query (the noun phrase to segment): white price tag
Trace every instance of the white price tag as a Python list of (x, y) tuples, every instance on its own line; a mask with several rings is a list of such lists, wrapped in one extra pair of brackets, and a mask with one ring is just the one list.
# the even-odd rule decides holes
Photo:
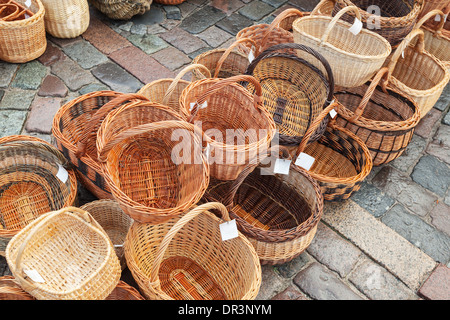
[(315, 158), (307, 154), (302, 152), (298, 157), (295, 163), (295, 165), (296, 165), (305, 169), (306, 170), (310, 170), (310, 169), (315, 161)]
[(402, 56), (403, 60), (405, 57), (405, 53), (406, 52), (402, 51)]
[(332, 109), (329, 114), (330, 114), (331, 118), (335, 118), (337, 114), (338, 113), (334, 110), (336, 109)]
[(211, 148), (209, 143), (207, 143), (207, 145), (205, 149), (204, 154), (208, 161), (209, 161), (210, 156), (211, 152)]
[(29, 270), (25, 270), (24, 268), (24, 272), (32, 281), (40, 283), (45, 283), (45, 281), (42, 277), (37, 271), (33, 269)]
[(238, 237), (238, 231), (235, 218), (233, 220), (223, 223), (219, 225), (222, 238), (222, 241), (224, 241), (232, 239)]
[[(208, 105), (207, 101), (205, 101), (205, 102), (200, 105), (199, 104), (199, 109), (203, 109), (207, 107)], [(192, 111), (196, 104), (197, 106), (198, 102), (192, 102), (194, 103), (190, 103), (190, 111)]]
[(353, 24), (349, 29), (350, 32), (356, 36), (357, 35), (360, 33), (363, 27), (363, 24), (359, 19), (355, 18), (355, 20)]
[(251, 49), (248, 56), (249, 63), (253, 63), (252, 62), (255, 58), (254, 54), (253, 49)]
[(32, 3), (32, 1), (30, 0), (26, 0), (25, 3), (26, 7), (29, 8), (30, 8), (30, 7)]
[(290, 166), (291, 162), (291, 160), (281, 159), (276, 159), (274, 167), (274, 173), (276, 173), (288, 175), (289, 173)]
[(59, 164), (58, 163), (59, 168), (56, 176), (57, 176), (58, 180), (59, 179), (64, 183), (66, 183), (69, 176), (68, 172), (67, 171), (64, 167)]

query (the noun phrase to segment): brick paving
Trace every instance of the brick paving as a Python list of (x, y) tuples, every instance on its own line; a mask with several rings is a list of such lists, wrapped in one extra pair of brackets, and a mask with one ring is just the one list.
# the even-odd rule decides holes
[[(258, 300), (449, 300), (450, 286), (450, 134), (450, 84), (433, 109), (420, 123), (408, 148), (400, 158), (386, 165), (374, 168), (360, 190), (348, 200), (340, 203), (325, 203), (324, 215), (315, 238), (308, 249), (294, 260), (279, 266), (263, 266), (263, 280)], [(135, 92), (147, 83), (160, 78), (172, 78), (198, 54), (214, 48), (230, 46), (238, 30), (254, 24), (271, 22), (275, 15), (291, 6), (306, 11), (311, 10), (318, 1), (296, 0), (188, 0), (178, 6), (165, 6), (154, 3), (151, 10), (142, 16), (137, 16), (128, 21), (112, 21), (91, 7), (91, 24), (84, 34), (74, 39), (58, 39), (48, 36), (48, 49), (39, 59), (20, 65), (0, 62), (0, 135), (29, 134), (54, 142), (50, 133), (52, 117), (60, 106), (81, 94), (108, 89), (124, 92)], [(80, 205), (94, 199), (86, 190), (80, 187)], [(0, 256), (0, 275), (10, 274), (4, 258)], [(132, 279), (126, 269), (122, 278), (132, 284)]]

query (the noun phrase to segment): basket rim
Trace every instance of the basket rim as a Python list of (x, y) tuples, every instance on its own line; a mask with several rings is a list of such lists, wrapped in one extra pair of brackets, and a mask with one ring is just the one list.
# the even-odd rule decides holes
[(31, 17), (23, 20), (5, 21), (0, 20), (0, 28), (6, 29), (10, 29), (20, 27), (25, 27), (29, 25), (33, 24), (44, 18), (45, 14), (45, 8), (43, 4), (40, 0), (32, 0), (30, 1), (35, 1), (38, 5), (39, 8), (37, 12)]

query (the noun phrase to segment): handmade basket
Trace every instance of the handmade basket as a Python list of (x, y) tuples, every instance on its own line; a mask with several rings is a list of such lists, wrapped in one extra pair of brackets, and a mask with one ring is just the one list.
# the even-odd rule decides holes
[[(331, 16), (333, 10), (335, 5), (334, 0), (321, 0), (311, 12), (306, 11), (302, 11), (302, 15), (303, 17), (311, 15), (320, 15)], [(294, 21), (298, 19), (300, 17), (297, 15), (293, 15), (285, 18), (279, 22), (278, 27), (279, 27), (286, 30), (290, 32), (293, 32), (293, 25)]]
[[(442, 32), (445, 24), (446, 20), (445, 16), (443, 12), (439, 10), (433, 10), (424, 15), (423, 18), (416, 24), (415, 28), (424, 31), (424, 49), (428, 52), (434, 56), (439, 60), (450, 70), (450, 34), (446, 35)], [(440, 17), (439, 24), (435, 27), (429, 26), (424, 23), (429, 20), (433, 17)]]
[[(97, 157), (97, 150), (96, 146), (97, 130), (107, 113), (120, 105), (120, 103), (108, 103), (115, 98), (122, 98), (121, 102), (127, 102), (131, 97), (115, 91), (98, 91), (82, 95), (72, 100), (65, 104), (59, 109), (54, 117), (52, 127), (52, 133), (56, 140), (58, 148), (75, 168), (80, 182), (93, 194), (99, 199), (112, 198), (109, 188), (104, 179)], [(144, 96), (138, 95), (133, 97), (137, 99), (147, 100)]]
[[(215, 78), (228, 78), (230, 77), (244, 74), (249, 64), (252, 57), (244, 54), (240, 51), (237, 49), (244, 43), (251, 43), (254, 56), (258, 54), (256, 51), (257, 46), (255, 42), (248, 38), (244, 38), (237, 40), (227, 48), (219, 48), (207, 51), (195, 57), (192, 63), (197, 64), (202, 64), (209, 70), (211, 75)], [(192, 80), (195, 81), (205, 78), (202, 72), (194, 70)]]
[[(323, 210), (323, 197), (319, 186), (305, 170), (292, 164), (288, 175), (280, 174), (274, 174), (267, 166), (275, 161), (275, 157), (263, 158), (264, 164), (250, 165), (243, 171), (235, 181), (224, 181), (212, 180), (207, 191), (207, 196), (211, 200), (216, 199), (226, 205), (231, 218), (236, 220), (239, 231), (243, 233), (254, 247), (262, 265), (278, 265), (290, 261), (301, 254), (309, 246), (315, 235)], [(286, 150), (283, 158), (290, 158), (289, 154)]]
[(36, 300), (35, 298), (26, 292), (14, 281), (14, 277), (10, 276), (3, 276), (1, 277), (0, 278), (0, 300)]
[[(178, 219), (172, 219), (166, 223), (155, 225), (134, 223), (129, 231), (125, 245), (125, 254), (129, 268), (142, 293), (149, 300), (250, 300), (256, 298), (261, 284), (261, 266), (256, 252), (246, 237), (238, 232), (238, 237), (222, 241), (220, 228), (220, 224), (230, 221), (227, 210), (221, 203), (211, 202), (196, 207)], [(219, 210), (222, 220), (215, 216), (210, 210)]]
[(10, 2), (8, 3), (0, 3), (0, 21), (12, 21), (20, 19), (24, 19), (25, 15), (25, 10), (23, 10), (15, 3)]
[[(260, 82), (262, 89), (262, 103), (264, 107), (270, 114), (276, 125), (278, 132), (279, 144), (289, 146), (298, 145), (313, 120), (317, 117), (324, 107), (330, 104), (333, 99), (334, 87), (334, 76), (329, 64), (325, 58), (313, 49), (300, 44), (290, 43), (270, 47), (256, 57), (247, 69), (246, 74), (253, 76)], [(315, 59), (314, 64), (298, 57), (291, 53), (286, 53), (285, 49), (301, 51)], [(326, 127), (328, 119), (325, 120), (311, 139), (316, 140), (321, 136)], [(247, 90), (254, 91), (254, 87), (249, 85)], [(325, 69), (325, 74), (319, 68)]]
[(13, 275), (24, 290), (39, 300), (103, 300), (112, 292), (120, 280), (121, 272), (120, 264), (110, 240), (102, 228), (88, 212), (75, 207), (66, 207), (60, 210), (49, 212), (42, 215), (24, 228), (9, 242), (6, 252), (6, 260)]
[(151, 9), (152, 0), (89, 0), (90, 3), (101, 12), (111, 19), (120, 20), (127, 20), (131, 19), (134, 15), (142, 15)]
[(424, 17), (425, 15), (434, 10), (444, 10), (446, 6), (446, 5), (450, 4), (448, 0), (424, 0), (424, 4), (422, 9), (419, 15), (418, 16), (418, 21)]
[[(257, 45), (256, 52), (261, 52), (274, 45), (285, 43), (293, 43), (293, 34), (286, 29), (291, 22), (289, 22), (288, 18), (293, 17), (298, 18), (303, 16), (302, 12), (294, 8), (290, 8), (285, 10), (275, 17), (271, 24), (258, 24), (244, 28), (237, 33), (236, 40), (244, 38), (248, 38), (254, 41)], [(248, 55), (253, 45), (252, 43), (248, 43), (239, 47), (242, 52)], [(283, 25), (280, 27), (280, 22)]]
[(183, 111), (185, 109), (180, 109), (179, 98), (183, 90), (189, 85), (190, 81), (184, 80), (182, 79), (184, 75), (191, 71), (193, 75), (196, 70), (200, 79), (210, 78), (211, 74), (207, 67), (201, 64), (194, 63), (189, 65), (179, 72), (177, 76), (173, 79), (161, 79), (150, 82), (141, 88), (137, 93), (144, 96), (153, 102), (159, 103), (163, 105), (168, 106), (177, 112), (182, 116), (187, 119), (189, 115)]
[(45, 8), (45, 30), (51, 35), (57, 38), (74, 38), (80, 35), (86, 31), (89, 25), (90, 17), (88, 1), (86, 0), (67, 0), (63, 1), (41, 0)]
[(337, 124), (355, 133), (367, 146), (372, 156), (373, 166), (376, 166), (387, 163), (399, 157), (404, 151), (410, 142), (412, 138), (415, 128), (420, 120), (420, 112), (416, 104), (411, 98), (392, 88), (387, 87), (385, 82), (380, 83), (383, 77), (387, 78), (389, 72), (387, 68), (383, 68), (377, 74), (371, 82), (359, 87), (336, 90), (335, 96), (339, 104), (339, 113), (336, 120)]
[(4, 256), (7, 244), (20, 230), (44, 213), (73, 205), (77, 198), (77, 183), (75, 172), (69, 168), (67, 161), (57, 149), (45, 141), (35, 137), (18, 135), (5, 137), (0, 139), (0, 255)]
[(45, 13), (45, 8), (40, 0), (18, 0), (14, 1), (6, 0), (1, 0), (0, 3), (12, 3), (17, 5), (25, 12), (22, 18), (18, 18), (11, 21), (7, 21), (0, 19), (0, 60), (12, 63), (24, 63), (35, 59), (41, 56), (45, 52), (47, 45), (44, 17)]
[(133, 221), (129, 216), (125, 214), (116, 201), (109, 199), (103, 199), (90, 202), (80, 207), (83, 210), (87, 211), (102, 227), (109, 237), (114, 247), (117, 256), (121, 264), (122, 270), (126, 268), (126, 263), (123, 250), (123, 245), (125, 241), (126, 235)]
[[(312, 15), (296, 20), (293, 25), (294, 40), (295, 42), (312, 48), (322, 55), (329, 63), (333, 73), (336, 86), (351, 87), (356, 87), (362, 85), (373, 77), (382, 66), (392, 50), (391, 46), (388, 41), (378, 34), (366, 29), (362, 29), (359, 34), (355, 35), (348, 30), (352, 25), (347, 22), (339, 20), (346, 12), (353, 11), (358, 19), (362, 19), (358, 8), (354, 6), (349, 6), (344, 8), (333, 17), (328, 16)], [(310, 56), (299, 50), (296, 55), (308, 61), (310, 60)]]
[(155, 224), (164, 222), (183, 213), (200, 200), (209, 182), (209, 166), (206, 158), (202, 151), (201, 139), (203, 134), (199, 128), (183, 120), (178, 114), (167, 107), (153, 103), (144, 103), (134, 102), (123, 106), (104, 120), (98, 132), (97, 147), (102, 170), (114, 197), (126, 214), (138, 222)]
[[(417, 104), (422, 118), (431, 110), (441, 95), (450, 78), (450, 72), (444, 64), (431, 54), (424, 50), (424, 32), (419, 29), (415, 29), (404, 40), (395, 51), (387, 66), (389, 70), (388, 82), (393, 87), (397, 89), (404, 94), (410, 96)], [(417, 36), (418, 40), (415, 46), (408, 45)], [(404, 52), (404, 57), (400, 58)]]
[(145, 298), (141, 295), (137, 289), (129, 285), (125, 282), (121, 280), (117, 285), (115, 289), (112, 292), (105, 300), (145, 300)]
[[(357, 6), (360, 12), (364, 28), (371, 30), (379, 34), (387, 40), (393, 48), (398, 45), (412, 30), (423, 7), (424, 0), (394, 0), (390, 1), (380, 0), (337, 0), (332, 14), (334, 15), (347, 6)], [(346, 22), (353, 23), (356, 15), (351, 11), (342, 17)]]
[(325, 201), (338, 201), (348, 199), (355, 191), (359, 190), (362, 182), (371, 171), (373, 166), (372, 157), (369, 150), (362, 140), (349, 130), (338, 126), (334, 117), (329, 122), (325, 132), (319, 140), (312, 143), (308, 143), (310, 137), (324, 118), (334, 109), (339, 113), (339, 105), (334, 103), (323, 110), (308, 130), (298, 148), (291, 149), (291, 154), (296, 161), (303, 152), (316, 159), (308, 171), (312, 178), (316, 180), (320, 186)]
[[(259, 83), (254, 77), (243, 75), (223, 79), (215, 78), (194, 81), (185, 89), (180, 97), (180, 106), (187, 112), (191, 114), (189, 121), (201, 127), (203, 132), (211, 139), (209, 146), (210, 150), (209, 154), (210, 176), (221, 180), (234, 180), (250, 161), (258, 155), (260, 148), (267, 148), (275, 134), (275, 125), (270, 115), (260, 104), (262, 91)], [(250, 82), (255, 88), (253, 95), (238, 82)]]

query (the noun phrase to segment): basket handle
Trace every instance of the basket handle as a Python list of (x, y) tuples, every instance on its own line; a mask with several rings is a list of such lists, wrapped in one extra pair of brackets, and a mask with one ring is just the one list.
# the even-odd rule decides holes
[(248, 82), (253, 84), (255, 88), (255, 92), (253, 95), (254, 106), (256, 110), (260, 110), (262, 92), (262, 88), (258, 80), (252, 76), (248, 75), (238, 75), (227, 78), (221, 79), (203, 92), (197, 99), (194, 107), (191, 112), (191, 117), (188, 122), (192, 122), (197, 114), (199, 109), (198, 106), (206, 101), (207, 97), (217, 91), (227, 86), (235, 83), (244, 82)]
[(102, 146), (97, 140), (98, 156), (98, 160), (101, 162), (106, 162), (107, 155), (113, 148), (115, 146), (126, 139), (128, 139), (138, 135), (162, 129), (173, 128), (179, 128), (195, 132), (196, 133), (203, 137), (204, 141), (208, 142), (212, 142), (212, 139), (205, 135), (203, 131), (198, 127), (188, 122), (180, 120), (168, 120), (164, 121), (161, 121), (143, 124), (123, 131), (118, 134), (112, 139), (108, 141)]
[[(301, 152), (303, 152), (307, 145), (312, 135), (317, 129), (322, 122), (332, 109), (338, 110), (339, 106), (337, 102), (334, 102), (321, 111), (321, 112), (314, 121), (313, 121), (303, 137), (296, 152), (295, 159), (299, 156)], [(330, 126), (331, 122), (331, 120), (329, 124)]]
[(204, 78), (211, 78), (211, 74), (208, 68), (201, 64), (190, 64), (182, 70), (179, 73), (173, 80), (166, 92), (161, 103), (161, 104), (166, 105), (170, 97), (173, 93), (174, 92), (177, 85), (181, 78), (187, 73), (195, 69), (200, 69), (205, 72), (207, 76)]
[(442, 11), (437, 9), (434, 9), (422, 17), (417, 23), (414, 28), (416, 29), (420, 29), (423, 24), (431, 18), (435, 16), (440, 15), (441, 18), (439, 23), (434, 32), (434, 34), (439, 36), (442, 35), (442, 31), (446, 21), (446, 17)]
[(387, 93), (387, 89), (386, 88), (389, 76), (389, 72), (388, 68), (384, 67), (376, 74), (376, 75), (373, 79), (362, 99), (359, 105), (354, 112), (354, 115), (351, 120), (354, 121), (358, 120), (361, 116), (362, 115), (376, 88), (382, 79), (384, 80), (381, 84), (382, 88), (385, 93)]
[(291, 16), (296, 16), (303, 17), (303, 13), (299, 10), (294, 8), (289, 8), (280, 13), (272, 22), (267, 29), (262, 39), (260, 44), (260, 48), (258, 50), (259, 52), (263, 51), (270, 36), (270, 35), (274, 29), (279, 27), (280, 23), (285, 19)]
[(19, 7), (16, 5), (12, 3), (8, 3), (10, 4), (0, 4), (0, 14), (4, 11), (9, 7), (13, 9), (14, 11), (5, 16), (1, 17), (0, 15), (0, 21), (7, 21), (17, 16), (19, 12)]
[(150, 281), (153, 286), (159, 288), (160, 284), (158, 279), (159, 269), (164, 257), (166, 251), (170, 243), (176, 234), (190, 221), (200, 214), (201, 214), (208, 210), (214, 209), (219, 210), (224, 221), (230, 221), (230, 217), (226, 208), (222, 203), (216, 202), (210, 202), (203, 204), (196, 207), (181, 217), (171, 228), (167, 233), (162, 240), (156, 253), (152, 268), (150, 275)]
[(392, 74), (393, 73), (398, 60), (401, 55), (415, 37), (419, 37), (414, 49), (420, 53), (424, 53), (424, 32), (420, 29), (414, 29), (411, 33), (407, 35), (397, 48), (387, 66), (389, 70), (389, 73)]
[(21, 264), (25, 247), (37, 231), (43, 227), (47, 222), (53, 219), (57, 216), (65, 212), (72, 212), (78, 215), (89, 224), (94, 224), (97, 228), (101, 228), (92, 216), (86, 211), (76, 207), (66, 207), (59, 210), (50, 213), (38, 223), (33, 226), (23, 241), (17, 252), (15, 267), (15, 277), (21, 280), (21, 285), (26, 291), (30, 291), (36, 288), (36, 285), (31, 281), (27, 279), (23, 276), (23, 270)]
[(254, 70), (259, 62), (269, 55), (272, 56), (273, 52), (280, 50), (287, 49), (291, 49), (300, 50), (305, 52), (311, 55), (318, 60), (322, 64), (326, 71), (330, 90), (327, 99), (329, 104), (333, 100), (334, 92), (334, 76), (330, 65), (326, 59), (318, 52), (312, 48), (301, 44), (295, 43), (285, 43), (272, 46), (260, 53), (247, 68), (246, 74), (253, 74)]
[(352, 5), (351, 6), (347, 6), (340, 10), (333, 18), (327, 27), (321, 39), (321, 40), (320, 44), (323, 45), (323, 43), (327, 42), (328, 38), (329, 35), (332, 29), (336, 24), (339, 19), (346, 13), (350, 11), (354, 11), (356, 15), (356, 19), (360, 20), (361, 22), (361, 14), (359, 10), (356, 6)]
[(227, 48), (217, 63), (216, 70), (215, 68), (214, 78), (218, 78), (219, 73), (224, 62), (228, 57), (231, 52), (239, 45), (242, 43), (246, 43), (247, 42), (254, 46), (255, 50), (255, 56), (257, 56), (258, 52), (258, 50), (257, 45), (255, 41), (249, 38), (242, 38), (237, 40)]
[(311, 12), (310, 15), (318, 15), (320, 11), (326, 4), (331, 3), (334, 7), (335, 3), (335, 0), (321, 0)]
[(76, 157), (80, 158), (85, 155), (87, 143), (90, 136), (95, 127), (97, 126), (99, 121), (103, 118), (112, 110), (117, 106), (129, 101), (137, 99), (146, 101), (150, 101), (146, 97), (140, 94), (121, 94), (102, 106), (101, 108), (97, 110), (81, 134), (81, 137), (77, 144), (77, 149), (75, 153)]

